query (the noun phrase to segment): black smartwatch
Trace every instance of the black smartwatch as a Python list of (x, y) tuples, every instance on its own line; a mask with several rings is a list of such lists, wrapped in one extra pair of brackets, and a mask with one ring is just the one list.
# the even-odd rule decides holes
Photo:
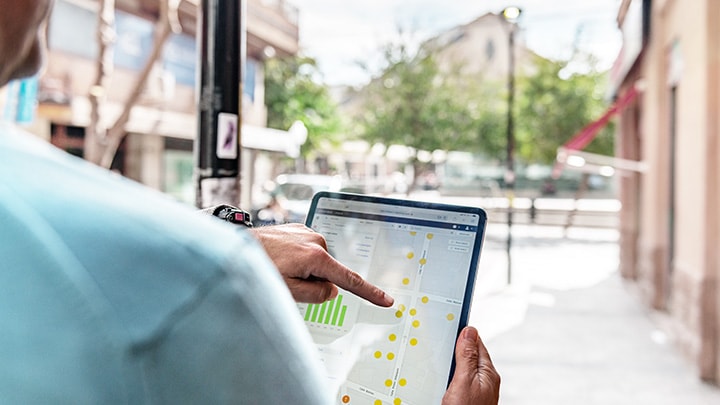
[(244, 226), (249, 228), (253, 227), (251, 216), (248, 212), (233, 206), (227, 205), (220, 205), (213, 208), (212, 215), (217, 217), (225, 221), (238, 225)]

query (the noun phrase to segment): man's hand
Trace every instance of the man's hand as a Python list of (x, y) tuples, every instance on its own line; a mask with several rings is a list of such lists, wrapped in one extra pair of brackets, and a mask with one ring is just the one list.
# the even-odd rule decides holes
[(481, 340), (476, 329), (472, 327), (466, 327), (462, 332), (456, 345), (456, 366), (454, 375), (450, 385), (442, 401), (442, 405), (497, 405), (499, 400), (500, 377), (493, 365), (488, 352)]
[(326, 241), (323, 236), (302, 224), (295, 223), (255, 228), (251, 229), (256, 238), (260, 241), (268, 255), (279, 270), (296, 301), (312, 303), (320, 303), (334, 298), (338, 293), (337, 287), (340, 287), (379, 306), (388, 307), (392, 305), (394, 300), (379, 288), (367, 282), (359, 275), (337, 261), (328, 253)]

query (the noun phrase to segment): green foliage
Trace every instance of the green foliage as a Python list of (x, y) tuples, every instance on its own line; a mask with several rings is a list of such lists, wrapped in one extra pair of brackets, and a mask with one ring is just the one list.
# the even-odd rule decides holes
[(327, 88), (314, 80), (318, 73), (316, 63), (313, 59), (302, 57), (276, 58), (267, 61), (265, 65), (265, 101), (268, 111), (268, 127), (286, 130), (297, 120), (302, 121), (308, 129), (308, 140), (301, 148), (301, 152), (305, 157), (311, 151), (316, 150), (322, 141), (328, 141), (333, 144), (337, 144), (342, 130), (342, 124), (337, 112), (337, 106), (329, 95)]
[(498, 96), (488, 98), (486, 92), (473, 80), (469, 80), (456, 73), (441, 72), (432, 54), (422, 52), (410, 53), (406, 46), (389, 44), (384, 51), (386, 69), (365, 88), (365, 101), (361, 120), (364, 131), (363, 138), (372, 143), (380, 142), (386, 145), (399, 144), (426, 151), (443, 150), (465, 150), (479, 152), (494, 153), (504, 145), (497, 140), (504, 127), (500, 114), (491, 101)]
[[(520, 78), (517, 85), (516, 133), (518, 157), (527, 162), (551, 164), (555, 159), (557, 149), (585, 126), (599, 117), (607, 107), (607, 102), (603, 99), (602, 92), (604, 88), (604, 76), (596, 72), (569, 75), (566, 79), (561, 78), (562, 72), (568, 63), (551, 61), (537, 57), (534, 62), (535, 72), (532, 76)], [(614, 154), (612, 125), (608, 125), (585, 150), (595, 153), (610, 155)]]
[[(424, 50), (412, 52), (403, 44), (387, 44), (384, 50), (384, 68), (378, 76), (355, 96), (362, 106), (355, 110), (354, 122), (345, 125), (337, 113), (337, 108), (326, 88), (315, 80), (318, 73), (314, 59), (299, 57), (269, 60), (265, 67), (265, 88), (269, 127), (287, 129), (296, 120), (302, 121), (308, 129), (308, 140), (301, 150), (305, 156), (324, 142), (339, 144), (348, 133), (356, 133), (370, 143), (397, 144), (408, 146), (418, 151), (450, 150), (465, 151), (505, 159), (507, 119), (507, 96), (505, 84), (462, 75), (460, 65), (450, 71), (441, 71), (433, 54)], [(608, 105), (603, 97), (604, 75), (593, 71), (582, 74), (563, 75), (569, 62), (550, 61), (537, 56), (529, 70), (532, 75), (518, 76), (514, 111), (517, 158), (526, 163), (553, 163), (558, 148), (586, 125), (599, 117)], [(613, 130), (609, 124), (585, 150), (592, 152), (613, 155)]]

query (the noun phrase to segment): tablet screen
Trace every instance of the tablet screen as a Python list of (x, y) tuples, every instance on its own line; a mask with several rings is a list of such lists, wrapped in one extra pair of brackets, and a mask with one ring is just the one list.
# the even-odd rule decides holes
[(452, 374), (455, 341), (461, 328), (466, 325), (480, 250), (484, 234), (486, 215), (483, 209), (340, 193), (322, 192), (314, 196), (306, 224), (325, 236), (330, 253), (338, 260), (387, 292), (396, 299), (393, 308), (380, 308), (342, 290), (334, 300), (320, 304), (298, 304), (299, 310), (318, 348), (319, 355), (327, 371), (329, 388), (337, 394), (337, 404), (439, 404)]

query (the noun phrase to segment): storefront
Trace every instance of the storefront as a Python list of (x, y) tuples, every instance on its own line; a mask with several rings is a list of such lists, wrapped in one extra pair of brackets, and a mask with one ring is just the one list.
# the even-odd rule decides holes
[[(197, 57), (194, 20), (198, 2), (182, 2), (181, 10), (184, 32), (170, 35), (146, 82), (139, 100), (131, 108), (129, 118), (123, 126), (124, 134), (111, 168), (123, 175), (193, 204), (195, 191), (193, 143), (197, 133), (195, 85)], [(90, 121), (91, 109), (89, 95), (94, 89), (98, 68), (97, 3), (80, 0), (57, 0), (48, 27), (48, 58), (45, 71), (38, 77), (8, 86), (11, 91), (0, 94), (0, 112), (3, 118), (19, 122), (27, 121), (31, 131), (76, 156), (87, 157), (85, 137)], [(262, 51), (270, 47), (281, 56), (297, 52), (297, 11), (281, 1), (270, 3), (251, 0), (247, 10), (253, 17), (248, 27), (248, 45), (243, 89), (242, 168), (243, 203), (251, 201), (252, 184), (273, 177), (272, 162), (283, 156), (297, 157), (305, 136), (301, 133), (265, 128), (266, 114), (264, 99)], [(135, 85), (153, 47), (155, 24), (150, 7), (157, 7), (157, 3), (141, 0), (117, 2), (114, 27), (113, 60), (110, 79), (102, 90), (104, 98), (99, 110), (102, 127), (111, 128), (124, 109), (124, 105)]]
[(620, 115), (617, 148), (617, 156), (644, 163), (648, 170), (622, 179), (620, 196), (622, 203), (621, 273), (625, 278), (635, 282), (649, 306), (667, 315), (670, 335), (695, 366), (701, 379), (720, 383), (720, 301), (718, 256), (720, 243), (720, 192), (718, 170), (720, 116), (720, 1), (699, 0), (689, 4), (674, 0), (624, 0), (620, 9), (618, 21), (624, 36), (624, 47), (614, 71), (614, 91), (618, 94), (634, 86), (643, 93)]

